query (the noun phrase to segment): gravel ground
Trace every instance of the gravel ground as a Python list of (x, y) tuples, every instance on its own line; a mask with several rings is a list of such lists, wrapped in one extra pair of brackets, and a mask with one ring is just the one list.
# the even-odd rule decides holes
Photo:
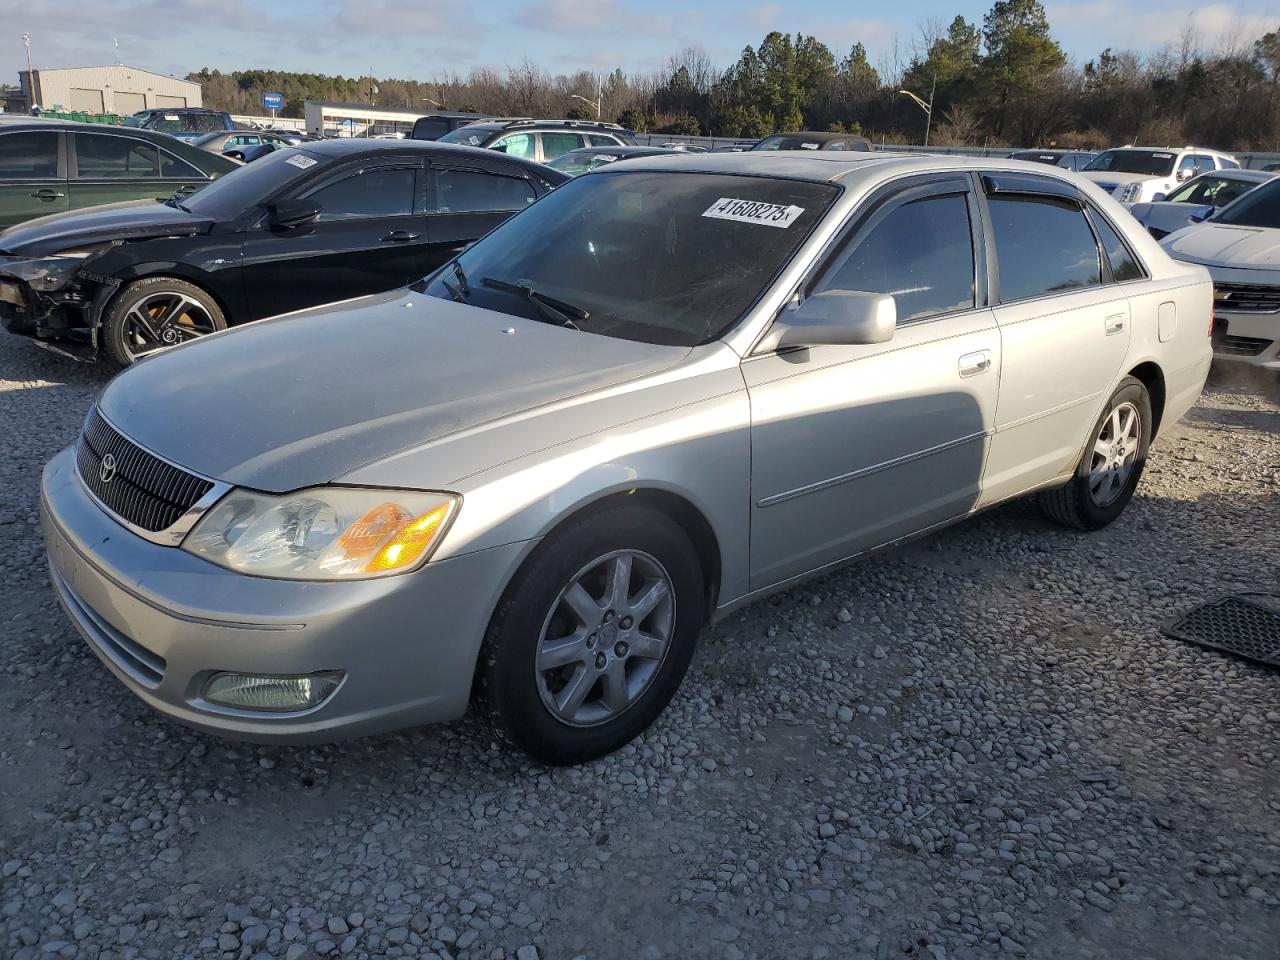
[(322, 748), (255, 748), (200, 735), (153, 715), (117, 683), (63, 619), (47, 584), (37, 517), (37, 476), (47, 457), (71, 440), (103, 375), (0, 335), (0, 418), (7, 454), (0, 462), (0, 716), (0, 957), (207, 958), (350, 956), (489, 958), (986, 958), (994, 956), (1274, 960), (1280, 953), (1280, 673), (1166, 639), (1158, 627), (1190, 604), (1240, 590), (1280, 590), (1280, 406), (1270, 384), (1213, 384), (1198, 408), (1159, 439), (1138, 496), (1121, 522), (1098, 535), (1056, 529), (1017, 503), (898, 552), (807, 585), (745, 611), (705, 634), (691, 673), (668, 713), (635, 745), (582, 769), (548, 770), (491, 747), (473, 721)]

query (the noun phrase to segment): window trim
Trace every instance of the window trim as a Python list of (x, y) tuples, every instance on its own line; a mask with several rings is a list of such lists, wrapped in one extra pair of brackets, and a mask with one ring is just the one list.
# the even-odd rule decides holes
[(27, 183), (56, 183), (68, 181), (68, 153), (66, 131), (59, 129), (50, 130), (37, 128), (21, 128), (0, 133), (0, 137), (9, 136), (16, 136), (33, 133), (38, 134), (51, 133), (56, 136), (55, 171), (54, 176), (32, 176), (0, 181), (0, 186)]

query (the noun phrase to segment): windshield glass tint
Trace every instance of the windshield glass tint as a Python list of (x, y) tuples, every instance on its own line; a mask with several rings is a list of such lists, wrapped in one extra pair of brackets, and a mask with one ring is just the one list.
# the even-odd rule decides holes
[(1213, 222), (1218, 223), (1251, 227), (1280, 228), (1280, 178), (1258, 187), (1223, 209), (1213, 218)]
[(1173, 173), (1175, 154), (1168, 151), (1122, 149), (1105, 151), (1093, 160), (1085, 169), (1089, 171), (1103, 171), (1161, 176), (1167, 176)]
[(332, 161), (327, 158), (313, 155), (295, 148), (289, 148), (271, 153), (252, 163), (226, 174), (183, 199), (182, 203), (194, 213), (221, 219), (235, 216), (255, 205), (263, 202), (287, 184), (327, 167)]
[[(426, 293), (532, 319), (546, 319), (534, 299), (510, 288), (513, 283), (575, 309), (574, 324), (584, 332), (665, 345), (694, 345), (717, 337), (738, 320), (798, 248), (838, 193), (830, 184), (752, 177), (685, 173), (613, 172), (573, 179), (478, 241), (457, 259), (466, 281), (447, 265), (428, 282)], [(484, 283), (486, 278), (500, 282), (502, 287)]]

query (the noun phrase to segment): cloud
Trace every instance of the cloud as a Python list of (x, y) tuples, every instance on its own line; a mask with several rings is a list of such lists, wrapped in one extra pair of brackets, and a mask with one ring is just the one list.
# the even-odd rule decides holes
[(811, 33), (827, 45), (839, 59), (856, 43), (861, 43), (870, 50), (882, 50), (891, 46), (898, 33), (897, 26), (885, 20), (849, 20), (840, 22), (820, 24), (814, 29), (800, 30), (801, 33)]
[(617, 0), (537, 0), (516, 12), (515, 19), (516, 24), (532, 29), (561, 34), (611, 34), (655, 37), (672, 35), (674, 28), (673, 19), (667, 15), (636, 12)]
[(1190, 29), (1204, 47), (1211, 49), (1251, 42), (1266, 32), (1280, 28), (1280, 15), (1244, 13), (1234, 5), (1219, 3), (1196, 7), (1150, 9), (1134, 7), (1120, 0), (1093, 0), (1087, 3), (1046, 5), (1046, 11), (1053, 34), (1071, 48), (1099, 51), (1105, 48), (1147, 51), (1180, 42), (1184, 32)]
[(782, 12), (782, 7), (777, 4), (769, 4), (749, 9), (742, 14), (746, 21), (758, 29), (768, 32), (775, 29)]

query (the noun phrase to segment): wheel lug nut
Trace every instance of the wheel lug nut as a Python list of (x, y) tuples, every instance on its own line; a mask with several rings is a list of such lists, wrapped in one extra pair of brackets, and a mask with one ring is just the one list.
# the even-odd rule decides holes
[(619, 657), (623, 657), (627, 655), (628, 649), (627, 644), (619, 641), (614, 648), (615, 655)]
[(589, 648), (594, 648), (597, 642), (597, 638), (596, 634), (592, 633), (586, 638), (586, 643)]
[(627, 616), (622, 619), (620, 624), (623, 629), (629, 629), (632, 627), (633, 621), (632, 617)]
[(604, 669), (607, 664), (607, 657), (602, 653), (597, 653), (595, 660), (595, 665), (597, 669)]
[(614, 619), (615, 613), (611, 610), (605, 611), (604, 618), (603, 618), (606, 623), (610, 622)]

